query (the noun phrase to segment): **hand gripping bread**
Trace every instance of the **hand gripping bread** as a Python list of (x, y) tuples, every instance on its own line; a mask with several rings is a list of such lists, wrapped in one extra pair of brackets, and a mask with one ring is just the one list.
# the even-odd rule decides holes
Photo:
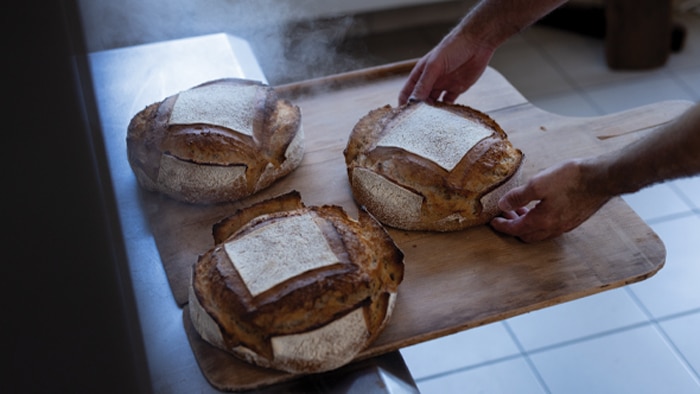
[(189, 297), (189, 309), (194, 328), (204, 340), (247, 362), (292, 373), (314, 373), (335, 369), (349, 362), (379, 335), (390, 318), (399, 285), (403, 278), (403, 255), (379, 223), (364, 211), (360, 211), (358, 221), (348, 217), (340, 206), (305, 207), (296, 191), (238, 211), (214, 226), (215, 246), (200, 257), (194, 266)]
[(127, 140), (128, 159), (139, 183), (144, 189), (160, 192), (180, 201), (204, 204), (239, 200), (267, 187), (296, 168), (302, 160), (304, 151), (300, 109), (288, 101), (279, 99), (272, 88), (255, 81), (236, 79), (221, 79), (202, 84), (148, 106), (133, 117), (128, 127)]
[(386, 225), (407, 230), (452, 231), (486, 223), (500, 212), (496, 203), (504, 193), (518, 183), (523, 156), (521, 151), (513, 147), (502, 128), (487, 115), (469, 107), (456, 104), (412, 102), (395, 108), (388, 105), (371, 111), (357, 122), (351, 134), (344, 152), (351, 189), (356, 202)]

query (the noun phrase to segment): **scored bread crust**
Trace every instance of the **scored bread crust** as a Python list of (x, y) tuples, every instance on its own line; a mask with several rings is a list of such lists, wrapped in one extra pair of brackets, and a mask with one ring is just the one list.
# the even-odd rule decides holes
[[(385, 225), (406, 230), (453, 231), (487, 223), (500, 212), (497, 203), (500, 197), (519, 183), (521, 167), (524, 157), (521, 151), (513, 146), (500, 126), (489, 116), (470, 107), (457, 104), (412, 102), (398, 107), (384, 106), (371, 111), (357, 122), (351, 133), (344, 151), (348, 175), (354, 199)], [(407, 121), (411, 112), (418, 111), (446, 111), (464, 118), (464, 138), (474, 138), (469, 135), (475, 127), (489, 132), (459, 157), (453, 168), (449, 168), (419, 154), (400, 147), (378, 144), (395, 127), (402, 127), (400, 122)], [(414, 130), (415, 140), (410, 142), (414, 146), (433, 144), (427, 136), (441, 127), (439, 115), (431, 118), (439, 120)]]
[[(381, 333), (390, 318), (399, 285), (403, 278), (403, 255), (381, 225), (365, 211), (360, 210), (358, 220), (352, 219), (338, 206), (305, 207), (296, 191), (243, 209), (217, 223), (213, 228), (215, 246), (200, 257), (193, 268), (189, 306), (194, 327), (203, 339), (247, 362), (292, 373), (315, 373), (337, 368), (349, 362)], [(226, 245), (271, 226), (280, 226), (284, 221), (308, 217), (319, 228), (333, 255), (333, 262), (301, 272), (280, 281), (261, 291), (253, 291), (246, 279), (245, 270), (232, 261)], [(294, 245), (289, 239), (282, 237), (267, 242), (282, 242), (288, 259), (310, 245)], [(265, 270), (264, 275), (276, 276), (276, 268)]]
[[(226, 78), (207, 82), (147, 106), (131, 119), (127, 132), (128, 161), (140, 185), (147, 190), (160, 192), (180, 201), (202, 204), (217, 203), (239, 200), (265, 188), (292, 171), (300, 164), (304, 153), (304, 143), (300, 109), (289, 101), (278, 98), (274, 89), (256, 81), (231, 78)], [(238, 116), (250, 121), (252, 125), (252, 135), (217, 124), (198, 122), (187, 124), (170, 122), (174, 107), (182, 93), (213, 86), (234, 96), (245, 89), (255, 87), (249, 112), (244, 108), (216, 108), (221, 112), (230, 111), (229, 115)], [(195, 100), (188, 109), (195, 112), (199, 109)], [(204, 107), (209, 105), (203, 102), (198, 105)]]

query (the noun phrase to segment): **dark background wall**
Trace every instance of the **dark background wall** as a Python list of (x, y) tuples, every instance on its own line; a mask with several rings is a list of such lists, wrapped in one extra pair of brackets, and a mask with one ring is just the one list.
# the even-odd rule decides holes
[(2, 362), (0, 393), (137, 393), (150, 391), (128, 276), (124, 276), (123, 253), (108, 188), (109, 182), (100, 170), (104, 159), (95, 148), (94, 112), (81, 57), (83, 39), (77, 22), (75, 5), (71, 1), (11, 2), (3, 12), (3, 84), (2, 177), (2, 258), (0, 263)]

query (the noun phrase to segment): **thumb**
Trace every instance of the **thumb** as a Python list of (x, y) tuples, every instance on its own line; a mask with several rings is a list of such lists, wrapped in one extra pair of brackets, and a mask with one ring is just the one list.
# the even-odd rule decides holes
[(520, 186), (512, 189), (503, 196), (501, 198), (498, 203), (499, 208), (504, 211), (513, 211), (529, 204), (530, 202), (538, 199), (534, 192), (533, 188), (529, 185)]

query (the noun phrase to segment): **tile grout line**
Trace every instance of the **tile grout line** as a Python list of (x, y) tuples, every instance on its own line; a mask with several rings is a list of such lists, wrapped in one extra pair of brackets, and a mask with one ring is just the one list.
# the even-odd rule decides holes
[(670, 77), (679, 87), (696, 101), (700, 100), (700, 95), (690, 86), (678, 75), (676, 70), (669, 68), (668, 73)]
[(700, 212), (698, 209), (692, 209), (690, 208), (686, 211), (670, 214), (656, 217), (643, 220), (649, 225), (654, 225), (671, 221), (685, 218), (694, 216)]
[(603, 331), (596, 333), (579, 337), (579, 338), (567, 340), (537, 348), (528, 351), (529, 354), (536, 354), (543, 353), (548, 351), (566, 347), (572, 345), (606, 337), (612, 335), (618, 334), (651, 325), (651, 321), (646, 321), (630, 324), (612, 329)]
[[(680, 188), (677, 186), (675, 182), (668, 182), (669, 187), (686, 203), (691, 210), (697, 212), (700, 207), (695, 205), (695, 204), (691, 198), (687, 196), (685, 192)], [(698, 179), (700, 179), (700, 176), (698, 176)]]
[(659, 334), (662, 339), (671, 350), (676, 358), (688, 373), (698, 386), (700, 386), (700, 372), (695, 369), (676, 344), (660, 324), (660, 322), (671, 320), (679, 315), (690, 315), (693, 311), (693, 310), (680, 314), (678, 314), (661, 319), (656, 319), (644, 304), (637, 296), (635, 292), (627, 285), (625, 289), (635, 303), (640, 308), (647, 318), (652, 328)]
[[(647, 75), (638, 75), (630, 76), (623, 81), (605, 82), (599, 82), (590, 84), (585, 87), (579, 84), (574, 76), (570, 75), (565, 68), (561, 66), (557, 60), (550, 55), (545, 46), (540, 40), (530, 38), (523, 35), (523, 39), (534, 48), (545, 61), (556, 70), (557, 74), (570, 85), (574, 93), (579, 95), (601, 115), (605, 115), (609, 112), (599, 106), (597, 102), (588, 93), (587, 89), (608, 86), (612, 83), (613, 84), (625, 85), (635, 81), (644, 81), (650, 77)], [(698, 94), (686, 83), (677, 75), (676, 71), (667, 65), (665, 65), (654, 71), (672, 80), (679, 89), (698, 100)]]
[(696, 314), (700, 314), (700, 307), (681, 312), (677, 312), (666, 316), (660, 317), (655, 320), (657, 320), (661, 323), (673, 320), (679, 318), (681, 318), (689, 316)]
[[(522, 357), (526, 362), (542, 387), (547, 392), (551, 392), (530, 357), (530, 355), (542, 353), (580, 343), (645, 327), (652, 327), (662, 334), (664, 340), (674, 351), (674, 355), (683, 360), (684, 367), (694, 375), (694, 379), (700, 386), (700, 375), (684, 358), (670, 338), (660, 326), (660, 323), (695, 314), (700, 312), (700, 308), (693, 309), (656, 319), (649, 312), (635, 295), (631, 294), (632, 299), (647, 317), (646, 321), (635, 323), (589, 335), (544, 346), (527, 351), (517, 337), (516, 333), (506, 321), (502, 322), (512, 340), (514, 341), (519, 353), (492, 359), (487, 361), (428, 375), (417, 379), (418, 382), (441, 378), (453, 374), (490, 366), (503, 362), (517, 359)], [(630, 293), (629, 288), (625, 290)]]
[(600, 115), (605, 115), (606, 113), (588, 93), (583, 87), (579, 85), (573, 77), (566, 72), (556, 60), (548, 53), (539, 40), (534, 40), (523, 35), (523, 39), (535, 48), (539, 55), (550, 65), (555, 69), (559, 76), (563, 78), (566, 83), (570, 85), (574, 93), (578, 94)]
[(537, 368), (535, 364), (532, 360), (529, 354), (525, 349), (507, 320), (502, 322), (508, 333), (511, 338), (515, 344), (521, 356), (525, 361), (541, 387), (546, 393), (552, 393), (545, 381), (540, 372)]
[(518, 353), (507, 356), (491, 359), (484, 362), (477, 363), (454, 369), (441, 372), (415, 379), (416, 383), (425, 382), (430, 380), (437, 379), (459, 373), (495, 365), (507, 361), (516, 360), (522, 358), (527, 363), (528, 367), (535, 377), (540, 387), (546, 393), (551, 394), (551, 391), (515, 334), (506, 321), (501, 322), (518, 349)]
[(521, 354), (512, 354), (512, 355), (500, 357), (492, 359), (482, 362), (461, 367), (427, 375), (420, 378), (415, 378), (416, 383), (442, 378), (451, 375), (494, 365), (507, 361), (515, 360), (521, 357)]

